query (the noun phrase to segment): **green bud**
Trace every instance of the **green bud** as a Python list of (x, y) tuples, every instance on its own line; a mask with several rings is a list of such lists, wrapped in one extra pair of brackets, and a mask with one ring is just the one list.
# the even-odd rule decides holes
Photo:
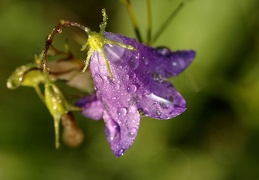
[(59, 148), (60, 145), (59, 140), (59, 130), (60, 120), (62, 116), (66, 114), (70, 111), (81, 110), (80, 108), (74, 106), (69, 104), (66, 100), (59, 88), (52, 82), (49, 79), (49, 78), (46, 71), (45, 74), (45, 87), (44, 85), (45, 91), (44, 90), (45, 96), (45, 101), (46, 105), (54, 119), (55, 139), (55, 144), (56, 148)]
[(30, 63), (30, 64), (20, 66), (14, 71), (8, 79), (7, 82), (7, 87), (10, 89), (15, 89), (22, 85), (23, 86), (27, 86), (34, 87), (38, 85), (39, 83), (44, 81), (44, 78), (42, 72), (38, 69), (37, 68), (35, 64)]

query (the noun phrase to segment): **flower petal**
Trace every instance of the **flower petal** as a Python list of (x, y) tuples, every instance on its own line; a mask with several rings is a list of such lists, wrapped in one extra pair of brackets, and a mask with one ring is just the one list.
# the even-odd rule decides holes
[(131, 105), (128, 109), (124, 108), (117, 109), (120, 114), (117, 120), (112, 118), (105, 110), (104, 114), (104, 118), (103, 116), (106, 126), (105, 131), (106, 133), (106, 137), (111, 146), (111, 148), (115, 156), (118, 157), (124, 154), (125, 151), (130, 148), (136, 137), (138, 131), (140, 118), (136, 107)]
[(183, 71), (190, 65), (194, 58), (196, 54), (194, 51), (190, 50), (180, 51), (172, 52), (170, 49), (166, 48), (158, 48), (157, 51), (159, 53), (163, 56), (162, 57), (158, 57), (156, 61), (155, 68), (157, 73), (166, 78), (177, 76), (179, 74)]
[[(132, 83), (129, 78), (122, 77), (121, 71), (129, 70), (129, 67), (125, 66), (122, 68), (116, 67), (124, 62), (120, 59), (113, 58), (111, 62), (110, 60), (110, 65), (113, 77), (111, 79), (110, 77), (104, 61), (102, 57), (99, 53), (95, 52), (92, 56), (90, 63), (90, 69), (95, 83), (97, 98), (102, 102), (105, 109), (105, 112), (103, 117), (106, 124), (106, 133), (107, 139), (110, 144), (113, 151), (116, 157), (120, 156), (128, 149), (129, 149), (136, 137), (139, 125), (140, 117), (136, 105), (133, 100), (135, 95), (129, 92), (128, 87), (130, 84), (127, 83)], [(106, 53), (109, 60), (111, 58), (109, 53)], [(131, 91), (134, 91), (134, 87), (132, 87)]]
[(138, 102), (138, 107), (145, 115), (158, 119), (169, 119), (177, 116), (184, 112), (186, 109), (186, 102), (184, 99), (176, 89), (167, 81), (164, 81), (166, 82), (154, 84), (154, 86), (150, 86), (152, 93), (148, 94), (143, 97), (141, 101)]
[(83, 115), (87, 117), (95, 120), (99, 120), (102, 119), (103, 115), (104, 108), (102, 102), (98, 100), (95, 94), (89, 96), (87, 96), (80, 99), (79, 100), (76, 104), (78, 106), (83, 108), (82, 113)]

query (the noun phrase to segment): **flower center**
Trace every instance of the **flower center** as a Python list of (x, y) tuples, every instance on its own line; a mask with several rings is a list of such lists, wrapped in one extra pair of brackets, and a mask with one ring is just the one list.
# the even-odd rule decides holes
[(99, 51), (102, 50), (105, 43), (105, 37), (103, 35), (96, 32), (90, 32), (89, 35), (88, 40), (87, 42), (90, 48), (90, 49)]
[(105, 64), (108, 70), (109, 75), (112, 79), (112, 75), (111, 68), (110, 68), (108, 60), (104, 51), (104, 45), (107, 44), (115, 45), (131, 50), (136, 50), (133, 46), (125, 44), (115, 41), (106, 38), (103, 34), (105, 30), (107, 24), (107, 20), (108, 18), (104, 9), (103, 9), (102, 13), (103, 17), (103, 21), (100, 25), (100, 32), (98, 33), (93, 31), (88, 32), (88, 39), (85, 45), (84, 44), (81, 50), (85, 50), (85, 49), (89, 48), (87, 57), (85, 63), (85, 67), (83, 68), (83, 72), (87, 69), (90, 59), (93, 53), (93, 52), (97, 51), (101, 55), (105, 62)]

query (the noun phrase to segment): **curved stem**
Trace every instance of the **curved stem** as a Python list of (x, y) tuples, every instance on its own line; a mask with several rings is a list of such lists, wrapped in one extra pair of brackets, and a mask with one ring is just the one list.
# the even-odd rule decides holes
[(45, 74), (48, 71), (47, 66), (47, 55), (48, 51), (54, 40), (54, 36), (61, 33), (63, 29), (63, 27), (74, 27), (78, 28), (82, 30), (88, 34), (90, 31), (90, 29), (80, 24), (75, 22), (71, 22), (66, 20), (60, 20), (59, 24), (53, 28), (52, 32), (49, 34), (46, 40), (45, 45), (42, 56), (43, 60), (43, 70)]

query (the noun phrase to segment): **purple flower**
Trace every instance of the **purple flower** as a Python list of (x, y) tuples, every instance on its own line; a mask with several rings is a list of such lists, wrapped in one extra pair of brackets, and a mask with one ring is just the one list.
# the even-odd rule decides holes
[(107, 43), (103, 44), (104, 53), (108, 61), (109, 68), (101, 52), (96, 50), (92, 51), (89, 64), (91, 73), (93, 78), (96, 90), (96, 94), (88, 98), (80, 100), (78, 105), (85, 108), (82, 112), (85, 116), (95, 119), (100, 119), (102, 115), (105, 122), (105, 131), (107, 139), (116, 157), (121, 156), (132, 144), (136, 137), (138, 131), (140, 120), (140, 114), (163, 120), (172, 118), (179, 115), (186, 110), (186, 101), (174, 87), (166, 78), (174, 77), (183, 71), (191, 63), (195, 56), (195, 52), (191, 50), (187, 51), (181, 51), (173, 52), (166, 48), (160, 48), (156, 49), (139, 43), (134, 39), (117, 34), (104, 32), (104, 38), (110, 40), (134, 47), (134, 51), (116, 44)]

